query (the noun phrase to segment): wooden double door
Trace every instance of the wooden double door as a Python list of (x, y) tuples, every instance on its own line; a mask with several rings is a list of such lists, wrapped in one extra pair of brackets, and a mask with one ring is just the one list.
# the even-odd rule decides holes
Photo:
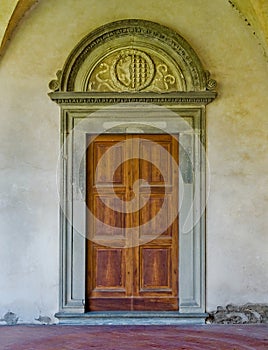
[(118, 311), (122, 310), (159, 311), (172, 311), (178, 310), (178, 177), (177, 169), (178, 165), (178, 142), (176, 138), (166, 134), (104, 134), (96, 137), (89, 137), (89, 146), (87, 150), (87, 204), (89, 211), (87, 219), (87, 256), (86, 305), (87, 311)]

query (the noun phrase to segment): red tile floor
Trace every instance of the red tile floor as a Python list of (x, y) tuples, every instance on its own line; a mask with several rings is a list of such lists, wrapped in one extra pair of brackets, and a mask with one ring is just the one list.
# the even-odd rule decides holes
[(38, 326), (30, 325), (4, 326), (0, 327), (0, 350), (68, 350), (83, 349), (106, 350), (136, 350), (140, 349), (153, 350), (174, 350), (181, 349), (185, 350), (206, 349), (227, 350), (254, 349), (259, 349), (268, 350), (268, 324), (264, 325), (221, 325), (187, 326)]

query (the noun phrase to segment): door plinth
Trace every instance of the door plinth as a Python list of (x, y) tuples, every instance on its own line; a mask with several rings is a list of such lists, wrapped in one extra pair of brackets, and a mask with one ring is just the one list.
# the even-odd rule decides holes
[(55, 315), (59, 320), (60, 324), (65, 325), (171, 325), (194, 324), (205, 324), (205, 320), (209, 315), (206, 313), (191, 313), (169, 312), (145, 312), (135, 311), (133, 312), (130, 311), (126, 312), (98, 312), (76, 313), (72, 313), (60, 312)]

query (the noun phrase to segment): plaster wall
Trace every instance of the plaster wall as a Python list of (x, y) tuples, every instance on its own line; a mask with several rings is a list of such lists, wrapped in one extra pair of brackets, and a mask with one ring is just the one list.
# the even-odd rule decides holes
[(0, 147), (0, 223), (0, 276), (0, 317), (8, 311), (16, 312), (22, 322), (31, 322), (41, 314), (51, 317), (58, 309), (58, 268), (59, 262), (58, 197), (56, 176), (59, 147), (59, 108), (47, 96), (49, 81), (54, 78), (57, 70), (61, 68), (72, 49), (84, 36), (97, 27), (112, 21), (128, 18), (137, 18), (151, 20), (170, 27), (180, 33), (193, 47), (205, 66), (219, 83), (217, 100), (207, 107), (207, 130), (210, 183), (207, 210), (207, 310), (229, 303), (267, 302), (268, 278), (268, 222), (266, 213), (268, 205), (268, 154), (267, 150), (268, 132), (267, 110), (268, 106), (268, 64), (255, 37), (236, 11), (225, 0), (166, 0), (164, 4), (159, 0), (142, 0), (130, 1), (122, 0), (79, 0), (47, 0), (41, 2), (23, 22), (0, 63), (0, 106), (1, 110)]
[(1, 10), (0, 17), (0, 40), (2, 43), (2, 39), (6, 30), (11, 16), (13, 11), (17, 4), (18, 0), (14, 0), (6, 1), (1, 0), (0, 3)]

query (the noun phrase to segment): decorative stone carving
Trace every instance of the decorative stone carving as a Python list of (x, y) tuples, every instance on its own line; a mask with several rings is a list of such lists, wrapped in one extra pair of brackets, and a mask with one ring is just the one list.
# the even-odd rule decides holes
[(223, 324), (249, 324), (268, 323), (268, 304), (251, 304), (250, 303), (240, 306), (230, 304), (225, 307), (227, 308), (221, 307), (223, 306), (218, 306), (216, 311), (211, 312), (209, 317), (207, 321), (208, 323)]
[(144, 52), (139, 50), (132, 49), (130, 50), (125, 50), (121, 51), (115, 61), (111, 70), (111, 76), (114, 84), (123, 90), (126, 89), (129, 91), (138, 91), (142, 90), (148, 86), (151, 82), (154, 76), (154, 64), (149, 55)]
[(132, 48), (119, 51), (111, 54), (100, 62), (89, 75), (88, 82), (86, 83), (87, 87), (85, 90), (90, 91), (106, 92), (110, 91), (117, 92), (129, 91), (131, 92), (140, 91), (161, 92), (178, 91), (183, 90), (183, 81), (179, 82), (179, 78), (176, 78), (176, 73), (172, 73), (176, 69), (167, 65), (162, 59), (156, 56), (153, 57), (147, 53), (136, 48)]
[(210, 72), (208, 71), (204, 72), (206, 73), (206, 86), (207, 90), (211, 91), (215, 90), (215, 89), (217, 85), (217, 84), (216, 80), (212, 79), (210, 79)]
[(156, 76), (152, 84), (152, 91), (158, 91), (156, 92), (167, 91), (175, 91), (176, 89), (176, 79), (174, 75), (170, 74), (169, 73), (169, 69), (167, 65), (163, 64), (158, 64), (156, 68)]
[(205, 71), (198, 57), (188, 43), (177, 33), (168, 28), (149, 21), (137, 20), (123, 20), (108, 24), (95, 30), (82, 40), (71, 53), (66, 62), (60, 79), (51, 81), (50, 88), (54, 91), (76, 91), (83, 92), (90, 91), (107, 92), (116, 91), (120, 92), (125, 91), (134, 92), (145, 91), (156, 92), (183, 91), (192, 92), (212, 90), (216, 87), (216, 81), (209, 78), (209, 73)]
[(204, 91), (206, 92), (190, 93), (185, 92), (179, 93), (169, 93), (165, 94), (145, 93), (141, 94), (133, 93), (124, 93), (122, 92), (119, 94), (113, 92), (111, 93), (99, 93), (93, 92), (89, 93), (67, 92), (53, 92), (49, 94), (50, 98), (58, 104), (61, 105), (74, 105), (99, 104), (101, 105), (106, 104), (131, 103), (167, 104), (176, 105), (191, 105), (202, 106), (206, 105), (210, 103), (214, 100), (216, 96), (216, 92)]
[(59, 90), (60, 88), (60, 83), (62, 72), (61, 70), (58, 70), (56, 74), (57, 78), (58, 79), (52, 80), (50, 81), (49, 86), (50, 89), (55, 92)]

